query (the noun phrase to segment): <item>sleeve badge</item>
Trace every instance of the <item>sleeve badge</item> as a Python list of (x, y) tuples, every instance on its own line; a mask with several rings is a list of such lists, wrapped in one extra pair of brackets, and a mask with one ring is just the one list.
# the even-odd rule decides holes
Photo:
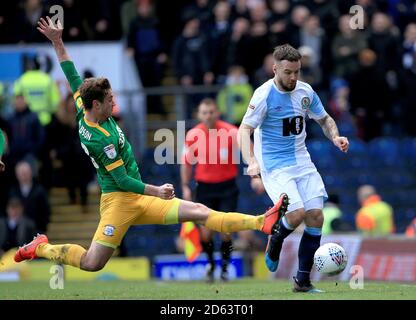
[(115, 159), (117, 155), (117, 153), (115, 149), (115, 146), (112, 144), (111, 144), (107, 146), (103, 149), (105, 153), (109, 159)]

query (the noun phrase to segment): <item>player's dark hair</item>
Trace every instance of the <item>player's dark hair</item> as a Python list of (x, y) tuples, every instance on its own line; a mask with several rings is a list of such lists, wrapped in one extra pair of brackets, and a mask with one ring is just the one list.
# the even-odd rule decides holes
[(92, 109), (93, 105), (93, 100), (97, 100), (103, 102), (106, 95), (108, 91), (111, 87), (109, 80), (106, 78), (87, 78), (79, 88), (81, 97), (84, 105), (85, 109), (88, 110)]
[(302, 56), (301, 55), (298, 50), (295, 49), (295, 48), (288, 44), (286, 44), (275, 47), (273, 54), (275, 61), (279, 61), (286, 60), (291, 62), (295, 62), (300, 60)]

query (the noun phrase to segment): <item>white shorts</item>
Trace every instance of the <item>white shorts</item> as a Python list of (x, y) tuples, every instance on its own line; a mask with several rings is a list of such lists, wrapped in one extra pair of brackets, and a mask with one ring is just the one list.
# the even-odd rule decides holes
[(323, 181), (314, 164), (312, 162), (307, 164), (299, 166), (292, 166), (274, 170), (270, 172), (261, 171), (263, 183), (267, 193), (274, 203), (276, 203), (283, 192), (287, 194), (289, 198), (289, 205), (287, 213), (302, 208), (306, 211), (313, 209), (323, 209), (323, 203), (328, 197)]

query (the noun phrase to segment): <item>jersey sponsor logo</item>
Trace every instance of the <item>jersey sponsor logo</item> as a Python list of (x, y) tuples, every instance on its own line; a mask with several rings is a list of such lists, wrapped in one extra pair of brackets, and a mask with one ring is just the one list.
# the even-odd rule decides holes
[(310, 107), (311, 102), (309, 97), (303, 97), (301, 100), (302, 109), (306, 110), (307, 109)]
[(302, 116), (295, 116), (297, 117), (290, 118), (286, 118), (282, 120), (283, 122), (283, 127), (282, 125), (283, 130), (282, 135), (285, 136), (290, 136), (291, 134), (295, 135), (299, 135), (303, 130), (304, 126), (304, 120)]
[(92, 135), (84, 126), (83, 127), (80, 120), (79, 125), (79, 135), (85, 138), (85, 139), (89, 141), (91, 139)]
[(110, 236), (110, 237), (114, 235), (114, 232), (116, 228), (114, 226), (110, 225), (105, 225), (104, 228), (103, 234), (106, 236)]
[(115, 146), (112, 144), (111, 144), (107, 146), (103, 149), (105, 153), (109, 159), (114, 159), (117, 155), (117, 151), (116, 153)]
[(118, 132), (119, 136), (119, 142), (120, 148), (123, 148), (125, 143), (125, 136), (121, 129), (120, 129), (118, 125), (116, 125), (116, 128)]

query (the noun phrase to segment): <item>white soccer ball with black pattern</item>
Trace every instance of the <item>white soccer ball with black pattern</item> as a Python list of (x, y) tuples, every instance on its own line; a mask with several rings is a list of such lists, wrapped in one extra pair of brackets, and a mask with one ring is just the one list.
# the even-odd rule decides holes
[(314, 263), (316, 270), (322, 274), (329, 276), (337, 275), (343, 271), (347, 265), (348, 259), (347, 255), (343, 247), (335, 243), (326, 243), (317, 249), (314, 255)]

